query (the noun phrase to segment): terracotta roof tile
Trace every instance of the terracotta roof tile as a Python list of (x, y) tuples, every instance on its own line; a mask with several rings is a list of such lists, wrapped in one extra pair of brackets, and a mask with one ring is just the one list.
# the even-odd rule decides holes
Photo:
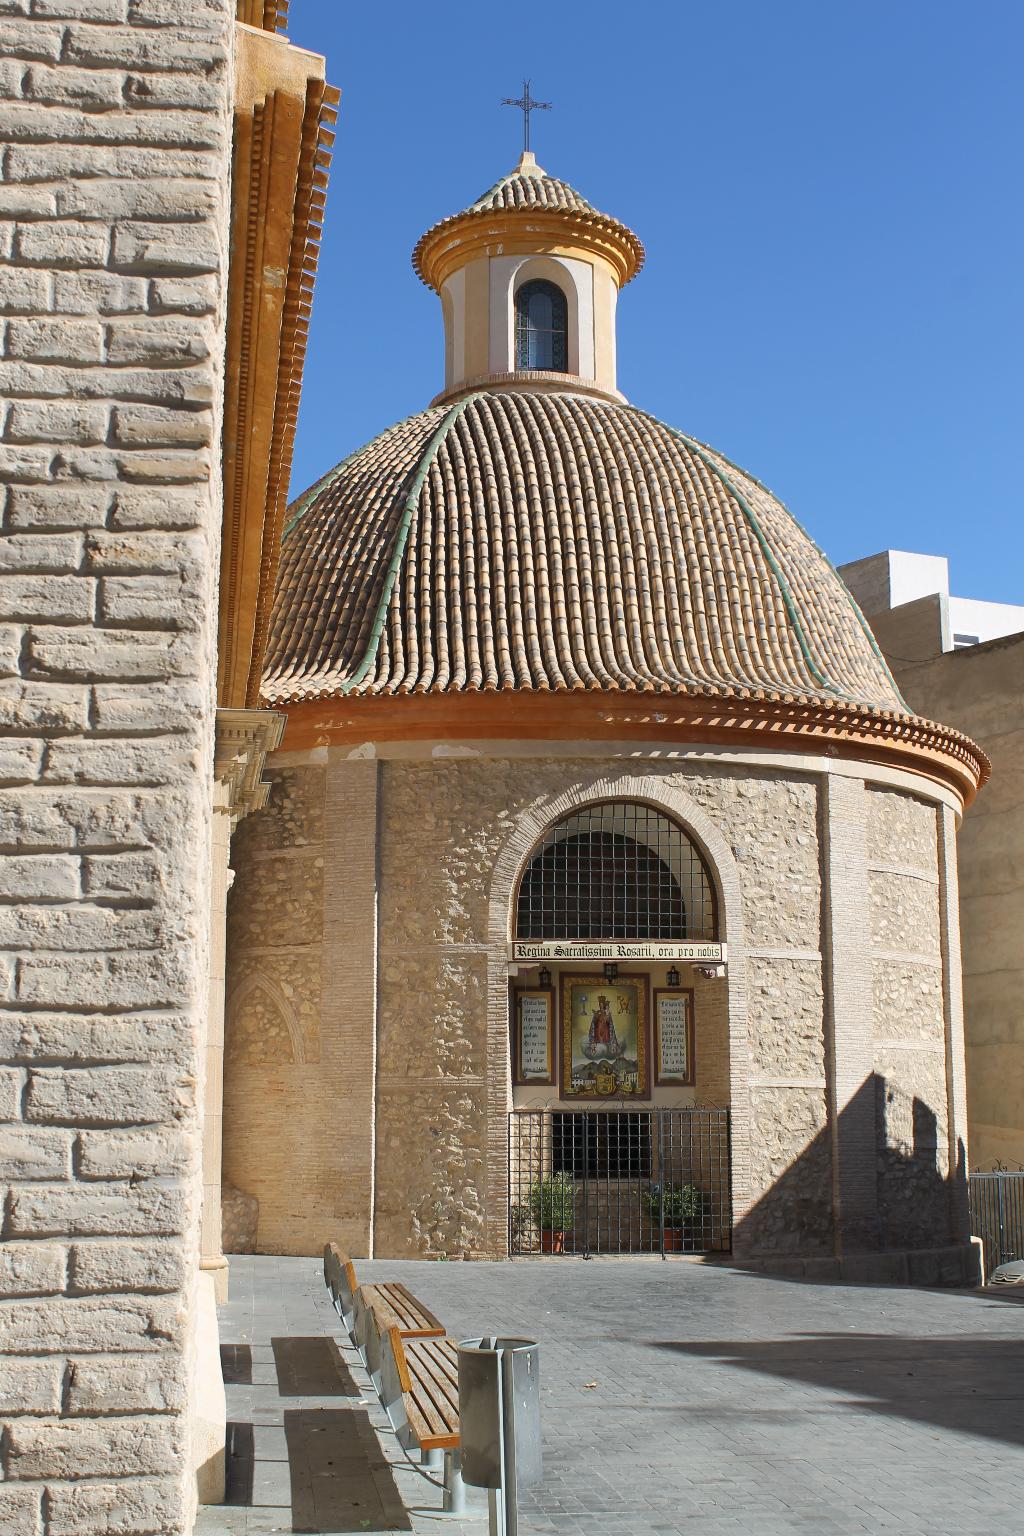
[(568, 183), (550, 175), (536, 164), (531, 154), (526, 153), (512, 172), (502, 178), (466, 208), (440, 221), (427, 230), (417, 243), (413, 253), (413, 267), (425, 282), (423, 254), (437, 236), (466, 221), (477, 222), (496, 212), (520, 212), (559, 211), (569, 216), (569, 222), (611, 234), (628, 254), (628, 264), (623, 281), (628, 281), (641, 270), (645, 259), (644, 247), (638, 236), (619, 220), (601, 212)]
[(355, 454), (301, 500), (285, 543), (263, 693), (270, 704), (347, 692), (367, 694), (477, 690), (636, 690), (854, 703), (867, 709), (908, 713), (850, 595), (822, 554), (775, 497), (726, 459), (634, 408), (582, 395), (508, 391), (478, 394), (401, 422)]
[(501, 208), (542, 208), (561, 209), (590, 214), (599, 211), (569, 184), (542, 171), (524, 171), (518, 168), (501, 179), (470, 206), (465, 213)]

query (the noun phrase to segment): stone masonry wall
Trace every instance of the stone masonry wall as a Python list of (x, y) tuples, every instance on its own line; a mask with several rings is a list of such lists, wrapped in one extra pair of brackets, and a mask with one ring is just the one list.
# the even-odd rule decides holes
[[(268, 809), (242, 823), (233, 841), (225, 1079), (225, 1178), (259, 1205), (253, 1241), (261, 1251), (312, 1253), (333, 1237), (364, 1253), (374, 1224), (378, 1255), (489, 1252), (488, 1203), (496, 1198), (487, 1118), (506, 1113), (507, 1044), (497, 1058), (488, 1034), (489, 900), (495, 860), (516, 819), (538, 795), (589, 787), (622, 765), (598, 761), (452, 761), (380, 764), (379, 955), (375, 963), (373, 893), (351, 851), (331, 851), (339, 822), (348, 823), (370, 764), (339, 762), (267, 763), (273, 789)], [(718, 824), (742, 872), (746, 918), (754, 1183), (762, 1196), (787, 1175), (779, 1197), (755, 1199), (750, 1238), (762, 1251), (827, 1249), (831, 1239), (830, 1170), (823, 1063), (818, 804), (813, 780), (729, 770), (694, 772), (667, 765), (654, 772), (698, 802)], [(731, 1102), (726, 984), (695, 978), (698, 1033), (696, 1100), (711, 1105)], [(360, 1000), (354, 984), (380, 970), (376, 1039), (370, 991)], [(364, 1172), (365, 1145), (376, 1148), (376, 1169)]]
[[(377, 1243), (380, 1254), (485, 1252), (487, 1188), (485, 1125), (505, 1063), (487, 1060), (488, 901), (494, 861), (517, 818), (539, 794), (557, 794), (571, 784), (582, 792), (622, 765), (598, 761), (452, 761), (384, 764), (381, 809), (377, 1165)], [(820, 943), (820, 882), (817, 791), (813, 781), (725, 768), (710, 773), (644, 762), (641, 772), (682, 790), (712, 816), (740, 864), (750, 971), (749, 1008), (754, 1189), (767, 1193), (786, 1172), (784, 1195), (754, 1203), (749, 1242), (763, 1252), (801, 1245), (803, 1251), (828, 1250), (831, 1238), (831, 1202), (823, 1055)], [(703, 1061), (699, 1050), (697, 1099), (729, 1102), (729, 1063), (713, 1050)]]
[(743, 894), (747, 977), (747, 1028), (750, 1080), (750, 1150), (753, 1203), (736, 1238), (743, 1251), (769, 1254), (830, 1252), (832, 1243), (831, 1170), (823, 1044), (823, 1006), (821, 940), (821, 854), (818, 787), (812, 779), (787, 780), (783, 775), (730, 771), (712, 779), (686, 778), (686, 791), (703, 804), (725, 833), (739, 866)]
[(936, 1246), (949, 1222), (947, 1087), (936, 814), (934, 806), (897, 791), (874, 789), (869, 793), (868, 839), (876, 1117), (878, 1215), (882, 1247)]
[[(328, 751), (323, 761), (270, 760), (271, 807), (242, 824), (234, 842), (224, 1162), (230, 1182), (259, 1201), (258, 1248), (311, 1253), (332, 1236), (360, 1254), (372, 1243), (378, 1256), (498, 1254), (505, 1222), (504, 1117), (510, 1107), (504, 992), (508, 952), (494, 937), (490, 907), (496, 868), (539, 799), (584, 796), (612, 778), (617, 798), (634, 781), (686, 797), (707, 817), (734, 862), (742, 902), (743, 933), (730, 932), (729, 982), (697, 981), (697, 1102), (749, 1107), (749, 1184), (737, 1214), (736, 1252), (777, 1261), (882, 1246), (941, 1245), (948, 1240), (944, 1010), (934, 805), (847, 775), (828, 780), (764, 769), (651, 762), (633, 767), (621, 760), (460, 758), (352, 761)], [(842, 1068), (841, 1125), (829, 1120), (838, 1068)], [(824, 816), (830, 819), (832, 894), (826, 890)], [(732, 988), (743, 989), (738, 1025), (729, 1019)]]
[(227, 238), (231, 12), (230, 0), (0, 0), (0, 253), (10, 264), (0, 280), (0, 467), (4, 484), (0, 646), (4, 737), (0, 760), (0, 1161), (5, 1173), (0, 1251), (2, 1422), (0, 1529), (24, 1536), (140, 1536), (191, 1528), (189, 1401), (198, 1216), (200, 1051), (205, 1016), (215, 615), (220, 513), (218, 411)]
[[(269, 1252), (311, 1252), (320, 1234), (310, 1231), (311, 1212), (333, 1210), (332, 1198), (341, 1183), (333, 1167), (338, 1084), (326, 1075), (321, 1046), (321, 977), (324, 904), (325, 769), (314, 766), (270, 770), (266, 775), (272, 787), (267, 808), (239, 823), (231, 847), (235, 876), (228, 902), (228, 966), (225, 1038), (224, 1173), (226, 1185), (257, 1201), (255, 1230), (225, 1236)], [(337, 1236), (336, 1228), (320, 1238), (320, 1244)]]

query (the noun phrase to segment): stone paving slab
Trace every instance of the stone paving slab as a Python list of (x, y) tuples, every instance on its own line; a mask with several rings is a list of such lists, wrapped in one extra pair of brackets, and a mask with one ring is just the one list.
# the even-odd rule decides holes
[[(359, 1279), (401, 1278), (459, 1337), (501, 1331), (540, 1339), (545, 1480), (521, 1498), (522, 1536), (733, 1536), (849, 1536), (863, 1532), (923, 1536), (985, 1536), (1024, 1528), (1024, 1298), (1001, 1291), (959, 1292), (799, 1283), (679, 1259), (534, 1259), (502, 1264), (358, 1263)], [(231, 1259), (232, 1297), (220, 1316), (231, 1436), (228, 1505), (200, 1512), (196, 1536), (259, 1536), (272, 1532), (427, 1532), (482, 1536), (488, 1526), (481, 1494), (467, 1521), (437, 1520), (441, 1497), (399, 1449), (326, 1295), (319, 1260), (256, 1257)]]

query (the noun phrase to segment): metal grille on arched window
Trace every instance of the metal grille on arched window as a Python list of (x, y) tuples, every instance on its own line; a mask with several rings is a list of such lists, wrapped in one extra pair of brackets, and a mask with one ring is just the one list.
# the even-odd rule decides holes
[(662, 813), (637, 802), (612, 802), (591, 806), (562, 820), (549, 830), (522, 877), (517, 904), (516, 937), (523, 939), (560, 939), (696, 941), (715, 939), (716, 914), (713, 890), (699, 852), (683, 830)]
[(524, 283), (517, 293), (515, 301), (516, 335), (516, 367), (522, 369), (540, 369), (559, 372), (567, 370), (567, 302), (564, 294), (555, 284), (540, 279)]

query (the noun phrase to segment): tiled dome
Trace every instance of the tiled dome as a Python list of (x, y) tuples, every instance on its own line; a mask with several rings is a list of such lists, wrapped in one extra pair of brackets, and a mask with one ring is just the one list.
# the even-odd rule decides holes
[(609, 690), (803, 702), (906, 716), (907, 709), (859, 611), (824, 555), (770, 492), (718, 454), (636, 409), (589, 395), (495, 389), (426, 411), (394, 426), (335, 468), (295, 504), (284, 546), (262, 694), (270, 705), (341, 695), (521, 691)]
[(420, 238), (413, 252), (413, 268), (425, 282), (431, 283), (425, 268), (427, 253), (436, 247), (439, 239), (458, 228), (473, 226), (498, 214), (532, 216), (551, 212), (564, 215), (567, 223), (589, 228), (612, 238), (622, 247), (624, 255), (623, 281), (628, 281), (640, 271), (645, 259), (644, 247), (638, 236), (620, 221), (599, 211), (567, 182), (551, 176), (537, 165), (531, 153), (525, 151), (515, 169), (496, 183), (465, 209), (436, 223)]

